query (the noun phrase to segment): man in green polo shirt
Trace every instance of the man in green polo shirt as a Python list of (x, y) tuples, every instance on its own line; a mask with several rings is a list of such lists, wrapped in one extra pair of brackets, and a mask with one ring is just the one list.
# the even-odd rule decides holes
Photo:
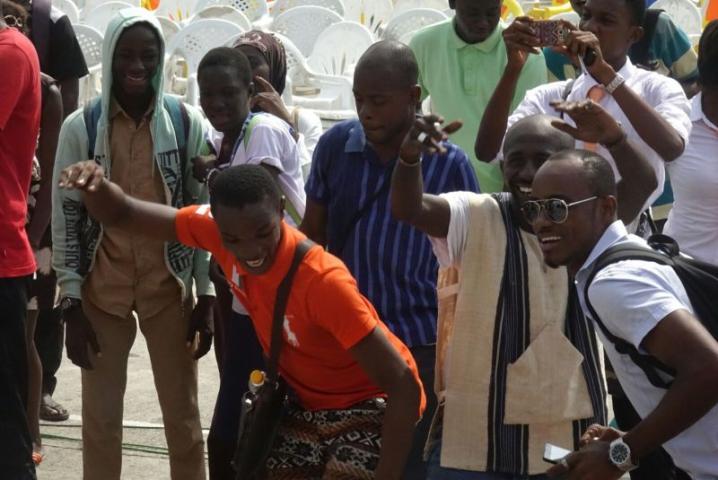
[[(418, 61), (420, 73), (419, 80), (423, 97), (431, 96), (432, 110), (443, 117), (462, 120), (465, 126), (450, 137), (452, 142), (458, 145), (469, 155), (482, 192), (487, 193), (502, 190), (503, 182), (499, 166), (480, 162), (474, 153), (474, 142), (485, 108), (497, 85), (508, 60), (502, 34), (504, 27), (500, 22), (502, 0), (449, 0), (449, 5), (456, 13), (455, 18), (424, 28), (413, 37), (410, 45)], [(547, 72), (543, 55), (531, 55), (522, 71), (513, 100), (512, 109), (523, 99), (525, 91), (545, 83), (547, 79)]]

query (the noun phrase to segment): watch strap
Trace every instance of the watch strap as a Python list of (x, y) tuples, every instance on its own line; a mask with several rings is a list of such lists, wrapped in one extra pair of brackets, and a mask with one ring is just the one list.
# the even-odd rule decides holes
[(606, 86), (605, 84), (605, 89), (609, 94), (613, 94), (615, 90), (625, 82), (625, 78), (618, 73), (616, 73), (616, 74), (612, 80)]

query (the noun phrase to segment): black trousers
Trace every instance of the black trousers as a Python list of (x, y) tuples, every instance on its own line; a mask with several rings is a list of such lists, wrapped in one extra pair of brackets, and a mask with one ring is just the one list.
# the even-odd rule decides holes
[[(662, 447), (660, 449), (640, 459), (640, 467), (630, 473), (631, 480), (690, 480), (690, 476), (675, 466), (669, 454)], [(612, 395), (613, 406), (616, 419), (619, 429), (623, 431), (627, 431), (634, 427), (642, 420), (633, 407), (628, 399), (625, 395)]]
[(9, 480), (31, 480), (36, 478), (32, 456), (32, 445), (26, 417), (27, 391), (27, 366), (25, 332), (28, 276), (16, 278), (0, 278), (0, 466), (1, 478)]
[(406, 480), (425, 479), (427, 475), (427, 463), (423, 461), (423, 450), (428, 437), (430, 427), (437, 405), (437, 400), (434, 391), (434, 386), (436, 351), (436, 345), (412, 346), (410, 350), (416, 362), (427, 400), (426, 408), (422, 418), (418, 424), (415, 431), (412, 445), (404, 472), (403, 478)]
[(59, 308), (41, 308), (39, 310), (35, 333), (35, 342), (42, 366), (43, 379), (42, 382), (42, 393), (53, 395), (57, 384), (56, 374), (61, 364), (64, 344), (64, 326)]

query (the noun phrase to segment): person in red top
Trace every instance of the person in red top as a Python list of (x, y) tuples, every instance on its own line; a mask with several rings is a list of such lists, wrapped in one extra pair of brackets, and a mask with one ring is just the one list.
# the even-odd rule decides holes
[[(368, 300), (360, 294), (356, 283), (342, 261), (315, 245), (303, 259), (296, 273), (288, 301), (283, 328), (285, 346), (280, 357), (279, 369), (296, 398), (288, 410), (266, 465), (268, 478), (298, 479), (319, 478), (400, 478), (411, 443), (414, 426), (424, 409), (425, 399), (414, 360), (406, 346), (387, 329)], [(235, 295), (248, 310), (265, 353), (269, 350), (273, 309), (276, 289), (288, 271), (296, 246), (307, 237), (283, 221), (284, 199), (270, 174), (262, 167), (250, 165), (231, 167), (217, 175), (211, 191), (211, 205), (187, 207), (180, 210), (137, 200), (124, 194), (120, 187), (107, 180), (101, 167), (92, 162), (81, 162), (65, 169), (60, 176), (60, 187), (80, 189), (90, 214), (100, 222), (135, 232), (142, 232), (167, 241), (178, 240), (186, 245), (211, 251), (223, 269)]]
[(31, 458), (32, 448), (25, 411), (27, 396), (27, 366), (24, 328), (27, 303), (26, 283), (36, 269), (34, 257), (25, 229), (27, 209), (27, 196), (30, 183), (32, 164), (39, 129), (41, 98), (39, 61), (31, 42), (17, 30), (6, 25), (0, 5), (0, 65), (4, 66), (0, 79), (0, 199), (0, 307), (1, 316), (0, 327), (0, 470), (5, 480), (35, 479), (34, 465)]

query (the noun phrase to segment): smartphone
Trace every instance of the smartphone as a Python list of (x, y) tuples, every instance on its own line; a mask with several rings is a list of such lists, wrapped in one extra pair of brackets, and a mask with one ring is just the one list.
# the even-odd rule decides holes
[(556, 46), (565, 44), (569, 31), (564, 22), (557, 20), (532, 20), (531, 25), (535, 30), (540, 42), (540, 46)]
[(552, 464), (556, 464), (562, 459), (569, 455), (572, 451), (559, 447), (549, 443), (545, 443), (543, 460), (547, 462)]

